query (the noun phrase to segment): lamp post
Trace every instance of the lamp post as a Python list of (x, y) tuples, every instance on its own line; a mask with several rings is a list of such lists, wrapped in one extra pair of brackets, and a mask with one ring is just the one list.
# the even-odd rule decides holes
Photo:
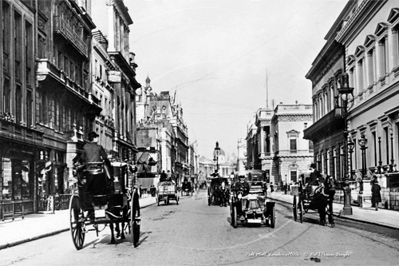
[(363, 192), (363, 181), (366, 176), (366, 168), (367, 168), (365, 152), (368, 147), (366, 146), (367, 144), (367, 139), (366, 139), (364, 134), (363, 133), (361, 137), (358, 141), (362, 154), (362, 179), (360, 182), (360, 194), (364, 193)]
[(344, 178), (341, 182), (343, 186), (344, 198), (344, 206), (341, 212), (342, 215), (352, 215), (351, 200), (351, 190), (349, 186), (348, 171), (347, 163), (348, 161), (348, 118), (347, 120), (348, 114), (348, 109), (352, 106), (348, 106), (348, 102), (352, 102), (353, 96), (353, 88), (349, 86), (349, 77), (347, 73), (343, 73), (340, 81), (336, 83), (338, 87), (337, 89), (342, 101), (343, 116), (344, 122)]
[(390, 141), (391, 139), (391, 164), (389, 166), (389, 171), (392, 172), (394, 171), (394, 157), (393, 148), (394, 150), (393, 143), (393, 130), (391, 126)]
[(351, 138), (350, 140), (347, 145), (348, 145), (348, 151), (350, 155), (350, 161), (349, 159), (350, 165), (350, 179), (352, 179), (353, 174), (353, 170), (352, 153), (353, 153), (355, 144)]
[(282, 183), (281, 172), (281, 167), (282, 161), (280, 157), (278, 158), (279, 170), (279, 184), (277, 184), (277, 187), (280, 183), (281, 187), (280, 189), (283, 190), (283, 188), (281, 184)]
[(216, 142), (216, 146), (214, 150), (214, 161), (216, 161), (216, 169), (217, 173), (219, 169), (218, 161), (218, 158), (220, 153), (220, 149), (219, 144), (220, 143)]

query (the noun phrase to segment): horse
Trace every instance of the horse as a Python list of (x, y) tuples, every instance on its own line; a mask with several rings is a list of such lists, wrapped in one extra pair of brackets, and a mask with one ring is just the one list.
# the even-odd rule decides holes
[(313, 209), (317, 209), (319, 214), (320, 220), (320, 225), (326, 225), (326, 215), (328, 215), (328, 220), (329, 224), (334, 225), (333, 214), (333, 200), (335, 193), (335, 179), (330, 176), (326, 176), (324, 180), (323, 185), (319, 186), (315, 191), (309, 208)]

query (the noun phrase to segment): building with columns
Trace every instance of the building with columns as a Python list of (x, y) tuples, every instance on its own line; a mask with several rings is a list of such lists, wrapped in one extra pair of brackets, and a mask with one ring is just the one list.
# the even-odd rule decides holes
[[(399, 34), (399, 7), (397, 1), (378, 1), (365, 0), (361, 1), (349, 1), (340, 14), (326, 36), (327, 42), (315, 60), (307, 76), (312, 82), (312, 91), (314, 107), (314, 125), (305, 131), (305, 137), (315, 141), (315, 157), (320, 171), (335, 176), (338, 180), (348, 178), (359, 195), (355, 199), (362, 207), (365, 199), (370, 199), (370, 182), (372, 178), (376, 177), (382, 188), (382, 200), (385, 207), (392, 209), (399, 209), (399, 202), (396, 200), (399, 176), (396, 167), (399, 150), (399, 109), (397, 103), (399, 99)], [(337, 89), (341, 84), (341, 77), (345, 72), (349, 77), (349, 85), (353, 90), (353, 97), (348, 101), (347, 125), (344, 124), (342, 102)], [(353, 150), (346, 149), (346, 143), (353, 143)], [(344, 158), (348, 159), (346, 164)]]
[[(98, 0), (92, 7), (93, 16), (100, 18), (96, 23), (97, 29), (107, 38), (106, 49), (109, 59), (106, 63), (109, 65), (108, 76), (108, 81), (113, 89), (112, 94), (112, 116), (109, 120), (113, 122), (112, 151), (112, 160), (117, 161), (125, 161), (134, 162), (138, 151), (136, 144), (136, 108), (135, 93), (141, 86), (136, 80), (136, 71), (135, 54), (129, 50), (129, 35), (130, 31), (129, 26), (134, 23), (123, 0)], [(100, 73), (99, 67), (94, 58), (94, 73)], [(104, 97), (101, 102), (107, 104)], [(99, 129), (95, 128), (96, 132)]]
[(343, 180), (345, 173), (345, 141), (344, 134), (345, 124), (342, 107), (343, 105), (337, 90), (338, 84), (345, 67), (345, 59), (344, 61), (345, 51), (344, 46), (335, 40), (336, 34), (342, 27), (342, 21), (345, 16), (344, 12), (336, 21), (325, 37), (326, 43), (313, 62), (311, 67), (306, 76), (312, 83), (313, 124), (308, 126), (305, 130), (304, 138), (313, 142), (314, 150), (314, 161), (319, 171), (324, 174), (332, 176), (338, 180)]
[[(346, 5), (354, 12), (347, 15), (345, 24), (338, 33), (335, 39), (345, 47), (345, 70), (349, 75), (350, 86), (354, 88), (353, 106), (348, 113), (349, 129), (349, 137), (355, 144), (352, 160), (352, 167), (356, 180), (360, 181), (363, 194), (370, 194), (369, 181), (373, 173), (377, 174), (379, 182), (383, 190), (382, 194), (383, 202), (388, 208), (399, 209), (399, 202), (392, 199), (398, 186), (399, 174), (395, 168), (399, 152), (399, 109), (398, 105), (399, 97), (399, 3), (395, 1), (375, 1), (366, 0), (355, 2), (350, 2)], [(369, 141), (363, 157), (359, 140), (363, 137)]]
[(262, 172), (266, 181), (280, 186), (282, 181), (289, 183), (297, 181), (300, 174), (308, 170), (311, 162), (313, 162), (313, 143), (303, 139), (303, 131), (312, 124), (312, 105), (304, 104), (286, 104), (280, 103), (274, 109), (264, 108), (258, 109), (255, 116), (254, 122), (248, 126), (246, 141), (246, 159), (245, 170), (258, 170)]

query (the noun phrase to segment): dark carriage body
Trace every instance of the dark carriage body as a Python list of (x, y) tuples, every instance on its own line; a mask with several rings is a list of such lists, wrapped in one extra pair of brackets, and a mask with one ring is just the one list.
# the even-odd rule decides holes
[(309, 180), (309, 176), (304, 173), (298, 182), (291, 186), (291, 193), (293, 196), (293, 217), (296, 222), (299, 216), (299, 222), (303, 223), (303, 216), (311, 210), (318, 212), (320, 217), (320, 224), (325, 225), (326, 221), (325, 216), (328, 215), (328, 222), (333, 228), (335, 225), (333, 215), (333, 200), (335, 192), (335, 188), (334, 185), (329, 186), (329, 184), (323, 183), (324, 185), (320, 184), (319, 186), (312, 186), (308, 185)]
[[(110, 225), (111, 231), (111, 243), (115, 242), (113, 231), (114, 224), (118, 230), (121, 223), (122, 225), (122, 238), (124, 238), (125, 225), (129, 228), (129, 233), (132, 233), (132, 243), (137, 246), (139, 237), (140, 225), (140, 211), (138, 190), (133, 183), (131, 188), (128, 188), (129, 181), (128, 164), (122, 163), (112, 164), (113, 171), (109, 169), (101, 163), (95, 163), (99, 165), (91, 168), (91, 165), (86, 166), (85, 172), (78, 174), (78, 190), (71, 196), (69, 209), (70, 211), (70, 227), (74, 244), (77, 250), (82, 249), (84, 242), (85, 234), (90, 231), (94, 231), (98, 234), (98, 224)], [(94, 229), (87, 229), (91, 225)], [(109, 174), (113, 172), (113, 176)]]
[[(227, 201), (229, 200), (230, 194), (230, 189), (228, 186), (228, 178), (220, 177), (215, 177), (211, 179), (209, 184), (207, 193), (208, 197), (208, 206), (216, 205), (220, 205), (222, 202), (222, 197), (227, 197)], [(227, 191), (223, 194), (222, 192), (221, 194), (221, 187), (223, 182), (225, 183)]]

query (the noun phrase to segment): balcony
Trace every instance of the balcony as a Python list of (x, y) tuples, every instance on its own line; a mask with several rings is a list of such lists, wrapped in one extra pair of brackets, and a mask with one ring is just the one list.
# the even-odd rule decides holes
[(58, 16), (54, 16), (54, 31), (62, 36), (73, 46), (84, 56), (87, 58), (89, 58), (88, 46), (84, 41), (81, 36), (80, 36), (75, 32), (73, 28), (69, 26), (70, 24), (69, 22), (65, 20)]
[(335, 108), (313, 124), (308, 128), (304, 130), (304, 139), (312, 140), (313, 142), (317, 142), (317, 141), (325, 138), (333, 134), (338, 131), (344, 131), (344, 119), (342, 113), (342, 108)]
[(90, 97), (89, 93), (82, 87), (73, 80), (68, 77), (65, 73), (56, 66), (54, 64), (50, 63), (48, 59), (38, 59), (36, 62), (37, 66), (36, 77), (39, 82), (43, 82), (49, 76), (54, 80), (61, 84), (61, 87), (65, 88), (74, 95), (85, 102), (85, 103), (89, 103), (91, 108), (88, 111), (92, 113), (98, 113), (101, 111), (100, 100), (94, 96)]

